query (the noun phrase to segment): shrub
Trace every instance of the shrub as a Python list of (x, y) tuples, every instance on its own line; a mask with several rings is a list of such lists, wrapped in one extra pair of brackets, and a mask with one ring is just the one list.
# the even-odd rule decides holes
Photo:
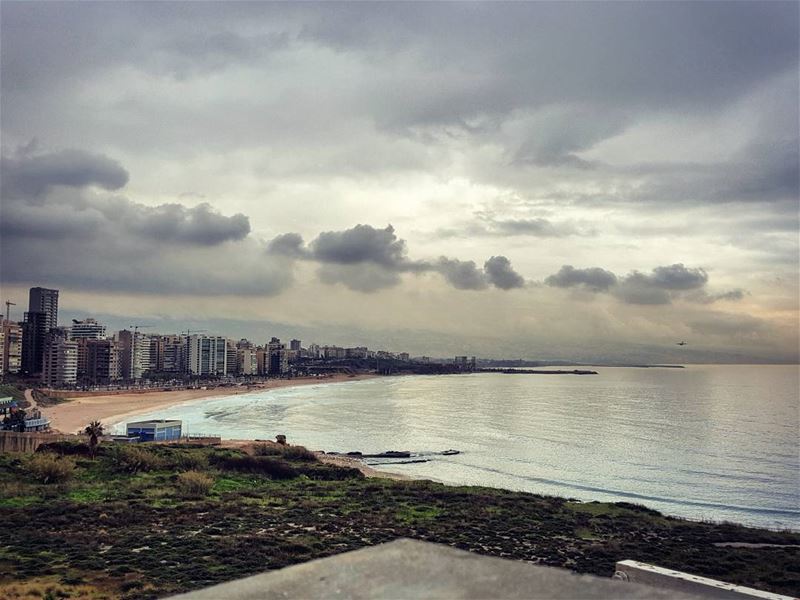
[(64, 457), (59, 457), (51, 453), (36, 453), (28, 462), (28, 469), (35, 478), (42, 483), (47, 484), (62, 483), (67, 481), (73, 476), (75, 468), (75, 463), (73, 459)]
[(283, 456), (288, 459), (306, 461), (318, 461), (317, 455), (302, 446), (288, 446), (283, 449)]
[(256, 456), (282, 456), (283, 454), (281, 448), (268, 444), (259, 444), (255, 445), (253, 451)]
[(163, 465), (163, 460), (153, 453), (143, 448), (136, 446), (120, 446), (114, 448), (111, 455), (113, 463), (118, 470), (129, 473), (135, 473), (155, 470)]
[(90, 454), (89, 446), (83, 442), (76, 442), (64, 440), (42, 444), (36, 450), (37, 453), (53, 453), (64, 456), (81, 456), (88, 457)]
[(304, 475), (312, 479), (317, 480), (338, 481), (350, 479), (362, 479), (366, 476), (359, 470), (354, 468), (346, 467), (314, 465), (316, 466), (305, 466), (299, 467), (299, 474)]
[(302, 446), (284, 446), (268, 444), (259, 444), (254, 446), (253, 451), (255, 456), (266, 456), (281, 457), (292, 460), (311, 461), (317, 461), (318, 459), (315, 453), (311, 452)]
[(209, 462), (206, 455), (195, 453), (180, 453), (175, 456), (174, 463), (175, 468), (182, 471), (189, 471), (193, 470), (198, 471), (207, 470), (209, 466)]
[(245, 456), (212, 456), (215, 466), (222, 470), (227, 470), (254, 473), (268, 476), (273, 479), (291, 479), (299, 476), (299, 472), (294, 467), (283, 461), (265, 457)]
[(180, 493), (185, 497), (194, 498), (198, 498), (206, 496), (209, 492), (214, 484), (214, 480), (209, 476), (198, 471), (187, 471), (177, 476), (177, 487)]

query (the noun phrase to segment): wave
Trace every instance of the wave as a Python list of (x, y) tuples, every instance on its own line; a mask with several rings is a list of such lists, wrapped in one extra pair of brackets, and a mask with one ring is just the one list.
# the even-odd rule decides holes
[(632, 499), (655, 502), (671, 505), (688, 506), (718, 510), (735, 511), (753, 514), (779, 516), (800, 520), (800, 510), (757, 507), (734, 505), (695, 500), (674, 498), (642, 494), (576, 483), (536, 477), (511, 474), (501, 470), (473, 465), (467, 465), (472, 469), (499, 474), (509, 478), (541, 483), (563, 488), (598, 493)]

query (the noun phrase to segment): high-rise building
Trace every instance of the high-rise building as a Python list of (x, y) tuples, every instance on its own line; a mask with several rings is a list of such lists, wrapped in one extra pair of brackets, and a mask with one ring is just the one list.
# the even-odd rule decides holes
[(28, 312), (40, 312), (45, 314), (45, 327), (47, 331), (58, 326), (58, 305), (59, 291), (54, 289), (50, 289), (39, 287), (34, 287), (29, 289), (29, 305)]
[(237, 366), (236, 373), (242, 375), (255, 375), (259, 374), (258, 355), (258, 350), (251, 347), (241, 347), (237, 349)]
[(301, 341), (297, 339), (292, 339), (290, 342), (290, 350), (297, 352), (301, 351)]
[(187, 371), (187, 346), (188, 342), (186, 336), (176, 335), (170, 335), (166, 336), (162, 336), (162, 361), (157, 368), (160, 372), (173, 373), (183, 373)]
[(227, 371), (227, 341), (226, 337), (199, 335), (195, 334), (188, 337), (187, 344), (187, 368), (189, 373), (198, 376), (209, 375), (224, 376)]
[(120, 346), (120, 372), (122, 379), (129, 380), (137, 380), (141, 379), (144, 373), (150, 370), (150, 338), (144, 334), (137, 331), (121, 330), (115, 334), (115, 341), (119, 342)]
[(268, 374), (269, 366), (269, 357), (267, 349), (261, 346), (257, 346), (256, 353), (257, 375), (264, 375)]
[(86, 365), (83, 377), (88, 381), (95, 384), (108, 384), (120, 379), (120, 343), (113, 340), (102, 339), (85, 340), (81, 343), (86, 349)]
[(235, 375), (238, 373), (237, 352), (236, 343), (232, 340), (228, 339), (226, 342), (226, 364), (225, 375)]
[(92, 318), (88, 318), (83, 320), (79, 320), (73, 319), (70, 329), (70, 339), (74, 340), (85, 339), (102, 339), (106, 337), (106, 326), (98, 322)]
[(48, 331), (47, 324), (47, 314), (43, 312), (25, 312), (22, 327), (22, 371), (28, 375), (38, 375), (42, 373), (45, 338)]
[(2, 361), (0, 361), (0, 370), (3, 374), (10, 373), (19, 373), (21, 369), (22, 359), (22, 328), (19, 323), (7, 320), (2, 320)]
[(278, 338), (273, 337), (267, 345), (268, 365), (268, 373), (271, 375), (282, 375), (289, 372), (288, 360), (289, 356), (285, 346)]
[(77, 362), (78, 346), (77, 342), (69, 340), (67, 330), (63, 328), (53, 328), (48, 333), (45, 340), (43, 355), (43, 366), (41, 380), (44, 385), (55, 387), (75, 385), (77, 381)]

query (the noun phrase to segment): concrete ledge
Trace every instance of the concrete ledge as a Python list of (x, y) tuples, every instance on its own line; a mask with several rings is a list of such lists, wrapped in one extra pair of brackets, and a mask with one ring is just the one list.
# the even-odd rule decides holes
[(698, 600), (698, 596), (586, 575), (577, 575), (563, 569), (538, 566), (522, 562), (483, 556), (432, 543), (402, 539), (396, 541), (301, 564), (173, 597), (177, 600), (329, 599), (333, 598), (366, 599), (399, 599), (408, 600), (440, 598), (445, 599), (607, 599)]
[(724, 582), (631, 560), (617, 562), (614, 578), (658, 587), (660, 589), (694, 594), (707, 598), (721, 599), (758, 600), (792, 600), (791, 597)]

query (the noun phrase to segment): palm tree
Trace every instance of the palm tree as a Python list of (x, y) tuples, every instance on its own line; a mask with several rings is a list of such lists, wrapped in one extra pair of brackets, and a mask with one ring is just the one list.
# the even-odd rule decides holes
[(99, 421), (92, 421), (84, 430), (84, 434), (89, 436), (89, 446), (91, 459), (95, 457), (96, 449), (98, 442), (98, 438), (103, 435), (103, 424)]

